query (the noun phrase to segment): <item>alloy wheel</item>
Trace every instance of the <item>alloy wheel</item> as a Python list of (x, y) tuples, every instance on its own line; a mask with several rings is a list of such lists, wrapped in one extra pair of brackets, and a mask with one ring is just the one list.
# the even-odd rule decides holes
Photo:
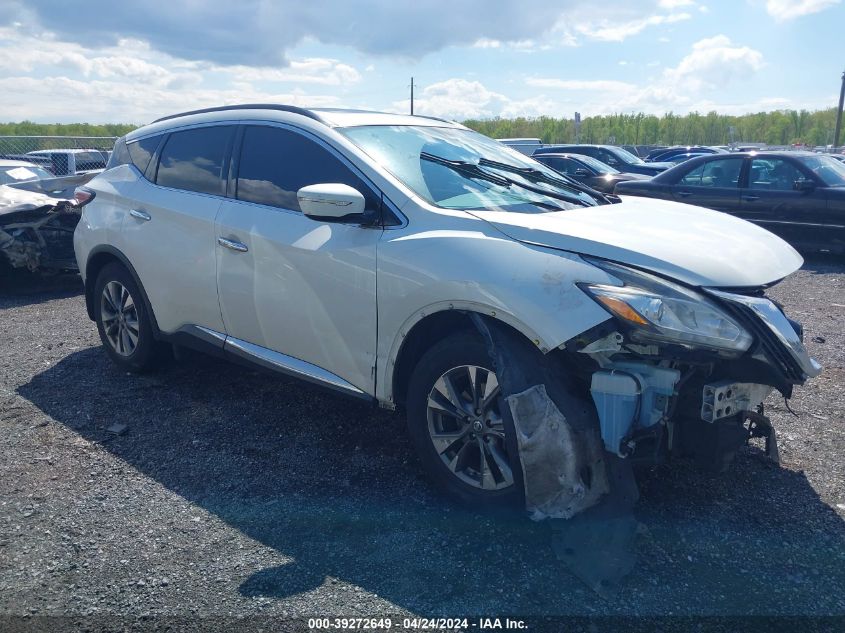
[(130, 356), (135, 350), (138, 344), (139, 334), (139, 323), (137, 309), (133, 298), (126, 287), (117, 281), (110, 281), (103, 288), (101, 299), (101, 313), (102, 325), (107, 339), (115, 351), (122, 356)]
[(495, 373), (476, 365), (463, 365), (451, 369), (440, 376), (429, 393), (427, 401), (428, 430), (432, 444), (443, 462), (454, 475), (471, 486), (484, 490), (499, 490), (511, 486), (514, 482), (505, 442), (505, 427), (499, 408), (499, 386)]

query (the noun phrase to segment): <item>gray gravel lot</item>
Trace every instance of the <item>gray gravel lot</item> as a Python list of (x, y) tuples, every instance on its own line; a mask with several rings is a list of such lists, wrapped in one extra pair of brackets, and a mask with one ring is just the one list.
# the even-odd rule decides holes
[[(845, 615), (845, 290), (845, 263), (820, 258), (771, 291), (804, 326), (809, 349), (825, 366), (824, 374), (796, 392), (790, 415), (778, 397), (767, 404), (780, 438), (781, 467), (769, 463), (757, 444), (742, 452), (727, 474), (706, 474), (682, 460), (640, 473), (638, 566), (612, 597), (599, 597), (562, 568), (548, 545), (549, 524), (470, 514), (441, 501), (422, 477), (399, 417), (301, 384), (196, 355), (147, 377), (121, 373), (108, 362), (85, 310), (77, 278), (53, 280), (34, 291), (18, 286), (0, 295), (0, 615), (234, 616), (503, 615)], [(105, 430), (117, 422), (128, 426), (120, 436)]]

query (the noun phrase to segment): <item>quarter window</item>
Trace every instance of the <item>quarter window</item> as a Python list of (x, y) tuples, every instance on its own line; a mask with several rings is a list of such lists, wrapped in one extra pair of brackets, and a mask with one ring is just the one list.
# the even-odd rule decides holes
[(300, 134), (280, 128), (265, 126), (249, 126), (245, 128), (238, 170), (237, 189), (237, 199), (301, 212), (297, 197), (297, 191), (304, 186), (323, 183), (341, 183), (351, 186), (364, 195), (367, 210), (379, 209), (379, 200), (368, 186), (334, 155), (314, 141)]
[(139, 141), (127, 144), (127, 148), (131, 161), (142, 174), (146, 171), (153, 154), (160, 143), (161, 138), (160, 135), (143, 139)]
[(172, 133), (166, 142), (161, 154), (156, 180), (159, 185), (184, 190), (219, 195), (226, 194), (222, 172), (225, 152), (235, 126), (219, 126), (199, 128)]
[(737, 187), (742, 164), (742, 158), (732, 158), (728, 159), (708, 161), (689, 172), (680, 180), (679, 184), (689, 186), (719, 188), (730, 188)]

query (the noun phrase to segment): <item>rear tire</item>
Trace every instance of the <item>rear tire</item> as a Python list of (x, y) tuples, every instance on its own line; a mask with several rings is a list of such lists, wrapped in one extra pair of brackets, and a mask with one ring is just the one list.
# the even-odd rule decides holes
[(430, 479), (444, 494), (463, 505), (479, 509), (490, 509), (516, 506), (523, 498), (521, 470), (510, 416), (502, 415), (503, 401), (498, 392), (498, 384), (486, 346), (480, 337), (470, 331), (452, 335), (436, 344), (421, 357), (411, 375), (406, 401), (408, 429), (423, 467)]
[(94, 307), (95, 319), (100, 337), (104, 347), (111, 360), (122, 369), (137, 373), (147, 372), (155, 368), (164, 357), (166, 350), (164, 345), (155, 340), (151, 316), (146, 307), (144, 296), (132, 276), (123, 265), (114, 262), (106, 265), (98, 274), (94, 288)]

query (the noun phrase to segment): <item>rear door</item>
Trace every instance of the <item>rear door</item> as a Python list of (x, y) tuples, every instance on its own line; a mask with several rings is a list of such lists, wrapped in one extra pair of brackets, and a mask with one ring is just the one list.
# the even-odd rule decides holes
[(743, 157), (732, 157), (705, 162), (693, 167), (672, 186), (672, 196), (677, 201), (735, 214), (740, 214), (740, 192), (739, 183), (743, 162)]
[(383, 229), (363, 227), (354, 223), (329, 223), (312, 220), (301, 212), (296, 193), (303, 186), (322, 183), (344, 183), (364, 194), (368, 210), (379, 210), (382, 196), (340, 154), (312, 135), (283, 125), (245, 125), (235, 176), (235, 198), (224, 201), (216, 225), (218, 244), (216, 251), (220, 305), (229, 339), (233, 351), (249, 354), (323, 382), (330, 382), (343, 390), (374, 394), (377, 329), (376, 312), (376, 248)]
[[(172, 333), (185, 326), (199, 326), (222, 333), (224, 329), (217, 296), (214, 221), (225, 195), (225, 172), (236, 125), (215, 125), (195, 127), (170, 133), (146, 170), (147, 179), (141, 180), (132, 192), (134, 203), (123, 222), (123, 250), (136, 270), (149, 298), (159, 326), (163, 331)], [(143, 152), (143, 148), (128, 144), (130, 154)]]
[(814, 176), (795, 161), (782, 157), (766, 157), (750, 158), (747, 181), (742, 191), (742, 217), (754, 222), (779, 235), (792, 244), (814, 245), (828, 240), (826, 224), (827, 201), (823, 189), (816, 188), (809, 191), (795, 190), (795, 183), (802, 181), (816, 182)]

